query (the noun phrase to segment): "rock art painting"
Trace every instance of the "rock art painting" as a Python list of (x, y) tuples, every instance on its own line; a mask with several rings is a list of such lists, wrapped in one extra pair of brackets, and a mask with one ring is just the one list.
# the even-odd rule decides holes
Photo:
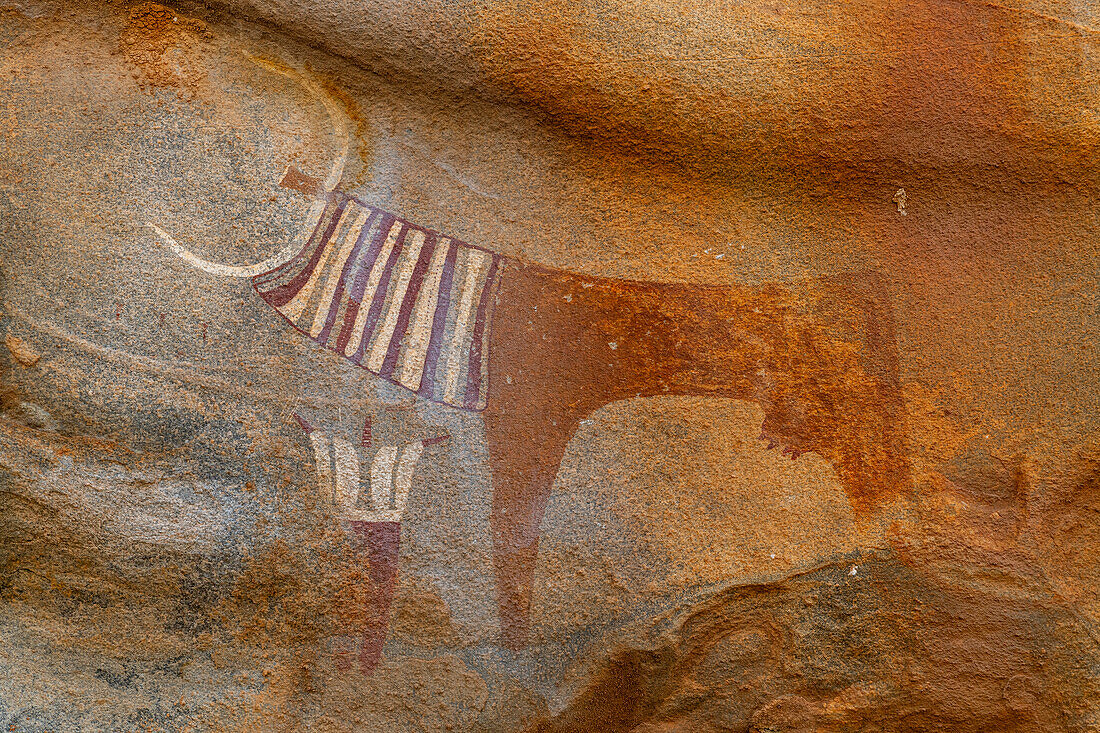
[(449, 436), (434, 436), (397, 445), (374, 446), (371, 437), (371, 421), (367, 418), (358, 446), (345, 438), (317, 428), (296, 413), (294, 417), (308, 437), (313, 448), (319, 486), (328, 500), (335, 517), (346, 525), (353, 537), (363, 548), (363, 554), (375, 592), (376, 607), (371, 615), (372, 622), (365, 636), (357, 641), (357, 657), (361, 670), (368, 675), (380, 661), (389, 621), (390, 609), (398, 573), (401, 521), (406, 509), (413, 475), (426, 447), (448, 440)]
[[(287, 261), (252, 277), (252, 288), (296, 330), (361, 367), (433, 402), (483, 413), (494, 485), (492, 526), (503, 638), (512, 649), (525, 645), (540, 522), (562, 455), (581, 420), (603, 405), (626, 398), (659, 395), (708, 395), (757, 401), (766, 413), (760, 438), (794, 458), (813, 450), (832, 462), (854, 506), (862, 510), (907, 488), (903, 426), (891, 312), (875, 274), (863, 272), (791, 286), (749, 288), (678, 286), (587, 277), (510, 259), (407, 221), (338, 190), (326, 191), (298, 171), (291, 171), (283, 183), (318, 194), (317, 219), (303, 249)], [(219, 269), (184, 251), (189, 260), (216, 273)]]
[(6, 0), (0, 3), (0, 729), (9, 733), (437, 733), (1083, 733), (1100, 729), (1100, 209), (1100, 6), (1087, 2), (745, 0), (741, 2), (328, 0)]

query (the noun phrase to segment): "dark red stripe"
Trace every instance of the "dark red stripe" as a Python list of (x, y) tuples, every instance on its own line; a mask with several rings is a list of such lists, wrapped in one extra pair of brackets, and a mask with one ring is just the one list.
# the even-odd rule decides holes
[(345, 283), (353, 267), (363, 243), (370, 231), (371, 227), (378, 216), (377, 211), (372, 210), (366, 221), (348, 258), (343, 268), (327, 315), (325, 324), (317, 340), (321, 343), (326, 344), (338, 313), (340, 304), (345, 291)]
[(388, 347), (387, 355), (379, 375), (387, 378), (391, 377), (395, 370), (402, 342), (408, 329), (414, 307), (431, 259), (436, 247), (437, 241), (436, 235), (428, 233), (422, 247), (399, 311), (399, 316)]
[(482, 352), (486, 320), (489, 303), (498, 269), (500, 257), (493, 255), (489, 272), (484, 284), (483, 290), (478, 307), (468, 364), (467, 377), (467, 388), (465, 398), (465, 405), (467, 409), (475, 409), (480, 401), (480, 390), (482, 378)]
[(438, 299), (433, 319), (433, 324), (422, 377), (419, 393), (431, 399), (433, 398), (435, 374), (446, 327), (446, 320), (450, 306), (450, 299), (457, 256), (458, 246), (463, 243), (452, 240), (449, 245), (449, 249), (441, 276)]
[(356, 353), (352, 358), (353, 363), (360, 364), (365, 350), (369, 347), (370, 336), (374, 330), (388, 295), (389, 285), (394, 267), (401, 254), (406, 236), (409, 230), (407, 225), (402, 221), (402, 228), (394, 247), (387, 261), (372, 301), (364, 327), (362, 338)]
[(384, 242), (396, 219), (394, 215), (382, 211), (379, 230), (375, 236), (365, 256), (349, 292), (350, 303), (346, 312), (344, 322), (336, 344), (336, 351), (343, 354), (350, 339), (361, 305), (360, 301), (367, 280)]
[(313, 433), (314, 427), (310, 423), (297, 413), (293, 413), (294, 418), (302, 429), (307, 435)]
[(364, 259), (362, 267), (357, 275), (350, 292), (351, 298), (355, 301), (360, 302), (370, 273), (392, 228), (398, 219), (394, 214), (384, 213), (381, 221), (380, 228), (373, 241)]
[(261, 293), (261, 297), (272, 306), (278, 308), (287, 304), (301, 289), (308, 280), (318, 263), (323, 252), (332, 244), (331, 237), (340, 220), (348, 199), (344, 199), (338, 206), (324, 234), (321, 242), (314, 252), (307, 266), (286, 285)]

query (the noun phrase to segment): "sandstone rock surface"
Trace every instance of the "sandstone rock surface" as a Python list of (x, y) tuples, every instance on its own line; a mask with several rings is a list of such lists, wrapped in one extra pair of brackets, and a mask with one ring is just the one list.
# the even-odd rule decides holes
[(1100, 442), (1098, 260), (1100, 236), (1100, 5), (1088, 2), (620, 2), (253, 0), (195, 3), (0, 0), (0, 617), (0, 726), (9, 731), (1088, 731), (1100, 728)]

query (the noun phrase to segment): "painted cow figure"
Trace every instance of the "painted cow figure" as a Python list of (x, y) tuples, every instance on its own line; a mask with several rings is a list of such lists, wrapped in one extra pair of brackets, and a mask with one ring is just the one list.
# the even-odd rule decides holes
[(812, 450), (831, 464), (857, 513), (908, 490), (908, 477), (894, 329), (885, 289), (874, 273), (851, 273), (794, 283), (753, 286), (674, 284), (591, 277), (524, 262), (467, 243), (379, 209), (333, 187), (343, 166), (342, 159), (324, 183), (290, 168), (281, 183), (314, 199), (302, 247), (248, 267), (221, 266), (198, 258), (150, 223), (177, 255), (210, 273), (251, 278), (254, 290), (301, 333), (364, 368), (431, 401), (483, 414), (493, 483), (492, 542), (503, 643), (514, 650), (526, 645), (540, 524), (565, 448), (582, 420), (598, 408), (618, 400), (657, 395), (705, 395), (758, 402), (764, 410), (761, 438), (794, 457)]
[(251, 278), (255, 291), (301, 333), (368, 370), (434, 402), (483, 413), (493, 482), (492, 541), (503, 642), (516, 650), (526, 644), (540, 524), (563, 454), (581, 419), (616, 400), (655, 395), (704, 395), (756, 401), (765, 411), (761, 437), (793, 457), (813, 450), (832, 465), (855, 510), (864, 511), (908, 489), (909, 476), (904, 450), (904, 415), (899, 383), (894, 327), (885, 288), (873, 273), (851, 273), (796, 283), (755, 286), (670, 284), (584, 276), (505, 257), (387, 213), (339, 190), (351, 143), (351, 123), (336, 99), (306, 73), (253, 58), (258, 65), (298, 82), (324, 106), (343, 147), (323, 182), (289, 168), (280, 185), (303, 192), (313, 200), (306, 226), (286, 249), (253, 266), (230, 266), (199, 259), (153, 223), (148, 224), (180, 258), (211, 274)]
[(643, 282), (583, 276), (507, 258), (410, 222), (339, 191), (324, 191), (318, 182), (292, 170), (282, 182), (324, 202), (311, 236), (297, 256), (252, 279), (255, 290), (299, 331), (368, 370), (430, 400), (483, 414), (493, 479), (492, 538), (503, 638), (514, 649), (525, 645), (540, 524), (565, 448), (582, 420), (598, 408), (618, 400), (655, 395), (706, 395), (756, 401), (765, 411), (761, 437), (793, 456), (812, 450), (831, 463), (856, 510), (905, 490), (908, 473), (903, 454), (902, 412), (892, 320), (882, 286), (868, 273), (821, 278), (790, 285), (712, 286)]

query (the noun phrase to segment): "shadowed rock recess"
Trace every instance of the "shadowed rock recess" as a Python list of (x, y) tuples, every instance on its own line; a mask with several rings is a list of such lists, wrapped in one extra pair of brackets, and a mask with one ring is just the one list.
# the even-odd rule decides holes
[(695, 2), (691, 0), (210, 0), (203, 2), (0, 0), (0, 731), (628, 733), (1083, 732), (1100, 728), (1100, 4), (1057, 0), (760, 0)]

